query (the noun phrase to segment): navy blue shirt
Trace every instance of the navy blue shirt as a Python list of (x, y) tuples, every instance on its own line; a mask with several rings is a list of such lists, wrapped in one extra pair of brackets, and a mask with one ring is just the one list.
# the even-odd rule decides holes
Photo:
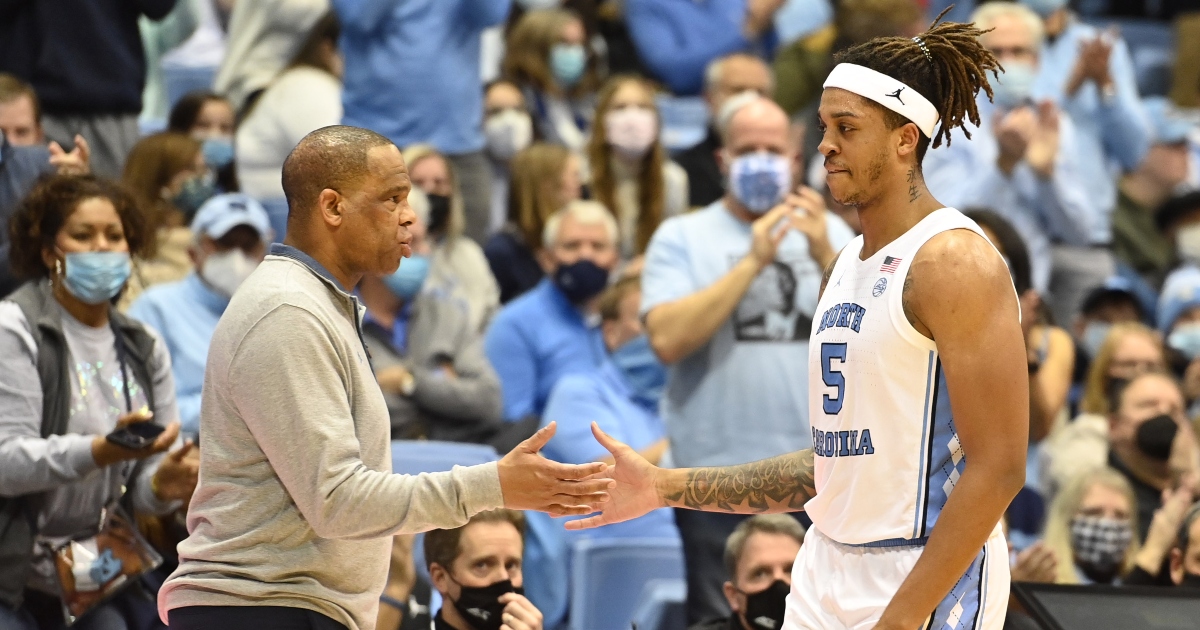
[(9, 220), (21, 202), (42, 175), (52, 173), (55, 169), (49, 162), (49, 151), (43, 146), (15, 147), (9, 145), (4, 135), (0, 132), (0, 297), (7, 295), (21, 284), (12, 275), (9, 265), (9, 235), (8, 230)]

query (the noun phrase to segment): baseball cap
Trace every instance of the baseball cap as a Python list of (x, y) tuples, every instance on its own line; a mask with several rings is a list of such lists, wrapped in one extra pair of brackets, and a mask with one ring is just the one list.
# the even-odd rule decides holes
[(190, 227), (194, 234), (202, 234), (214, 239), (220, 239), (236, 226), (246, 225), (255, 229), (264, 241), (269, 241), (271, 237), (270, 219), (265, 209), (258, 201), (242, 193), (229, 193), (214, 196), (204, 203), (197, 212)]
[(1156, 96), (1143, 99), (1142, 104), (1150, 119), (1155, 142), (1161, 144), (1176, 144), (1186, 141), (1194, 128), (1193, 122), (1184, 117), (1170, 102), (1166, 97)]
[(1191, 308), (1200, 306), (1200, 268), (1193, 266), (1187, 266), (1179, 269), (1169, 275), (1165, 281), (1160, 299), (1158, 313), (1158, 327), (1160, 331), (1165, 332), (1169, 330), (1178, 318)]

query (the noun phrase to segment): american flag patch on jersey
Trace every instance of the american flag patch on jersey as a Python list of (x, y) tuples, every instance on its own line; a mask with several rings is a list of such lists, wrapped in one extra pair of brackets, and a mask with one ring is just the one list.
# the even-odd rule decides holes
[(903, 259), (886, 256), (879, 271), (887, 273), (894, 273), (897, 269), (902, 260)]

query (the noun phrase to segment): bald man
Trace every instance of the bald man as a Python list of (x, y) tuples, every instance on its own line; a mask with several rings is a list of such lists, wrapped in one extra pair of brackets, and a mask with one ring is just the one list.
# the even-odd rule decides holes
[(257, 630), (283, 628), (370, 630), (375, 624), (379, 595), (385, 586), (392, 535), (463, 526), (475, 513), (500, 507), (544, 511), (557, 515), (588, 513), (606, 498), (610, 480), (600, 477), (603, 464), (569, 466), (550, 462), (537, 454), (555, 430), (542, 430), (496, 463), (415, 477), (391, 474), (389, 413), (374, 376), (361, 334), (362, 308), (352, 292), (364, 274), (392, 274), (411, 252), (413, 212), (406, 199), (412, 186), (399, 149), (383, 136), (355, 127), (331, 126), (310, 133), (291, 153), (283, 166), (283, 185), (289, 204), (287, 240), (277, 246), (235, 294), (214, 334), (207, 364), (200, 419), (201, 473), (188, 515), (189, 537), (178, 546), (180, 564), (159, 593), (160, 617), (174, 629)]
[[(725, 145), (717, 154), (720, 168), (730, 185), (725, 196), (701, 210), (666, 220), (656, 232), (646, 254), (641, 308), (652, 347), (670, 371), (662, 408), (676, 466), (719, 466), (760, 459), (811, 447), (807, 399), (808, 341), (823, 268), (854, 235), (844, 222), (825, 210), (821, 196), (807, 187), (794, 187), (798, 165), (797, 147), (788, 143), (788, 117), (772, 100), (745, 93), (728, 100), (717, 123)], [(688, 581), (688, 618), (690, 624), (730, 615), (722, 587), (726, 574), (722, 558), (725, 541), (744, 516), (676, 510), (675, 518), (683, 539)]]

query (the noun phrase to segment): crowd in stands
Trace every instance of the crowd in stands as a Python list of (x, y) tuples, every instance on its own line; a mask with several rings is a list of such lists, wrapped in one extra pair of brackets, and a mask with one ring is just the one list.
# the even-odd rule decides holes
[[(930, 0), (19, 0), (0, 2), (0, 420), (0, 628), (61, 628), (65, 606), (53, 550), (89, 531), (110, 506), (122, 504), (165, 565), (87, 612), (73, 627), (89, 630), (148, 630), (159, 626), (150, 596), (172, 566), (199, 468), (208, 346), (226, 305), (288, 230), (282, 163), (302, 137), (323, 126), (345, 124), (376, 130), (401, 147), (412, 185), (412, 254), (395, 273), (348, 288), (363, 309), (361, 335), (391, 419), (393, 439), (483, 444), (502, 454), (552, 421), (558, 430), (543, 455), (576, 464), (610, 457), (591, 435), (591, 422), (661, 467), (726, 466), (811, 447), (808, 343), (824, 270), (861, 229), (856, 212), (829, 197), (816, 112), (834, 54), (875, 37), (916, 35), (949, 3)], [(1027, 481), (1005, 518), (1015, 581), (1200, 587), (1200, 1), (962, 1), (949, 14), (987, 29), (980, 39), (1005, 69), (978, 98), (979, 118), (924, 157), (922, 175), (935, 198), (973, 218), (1007, 261), (1021, 308), (1031, 395)], [(580, 532), (505, 510), (482, 513), (457, 530), (396, 537), (377, 627), (536, 630), (565, 628), (572, 545), (586, 539), (654, 538), (683, 548), (687, 623), (703, 629), (778, 630), (793, 562), (810, 522), (803, 514), (748, 517), (663, 508), (626, 523)], [(117, 447), (105, 435), (148, 419), (166, 429), (140, 451)], [(779, 229), (791, 207), (805, 211)]]

